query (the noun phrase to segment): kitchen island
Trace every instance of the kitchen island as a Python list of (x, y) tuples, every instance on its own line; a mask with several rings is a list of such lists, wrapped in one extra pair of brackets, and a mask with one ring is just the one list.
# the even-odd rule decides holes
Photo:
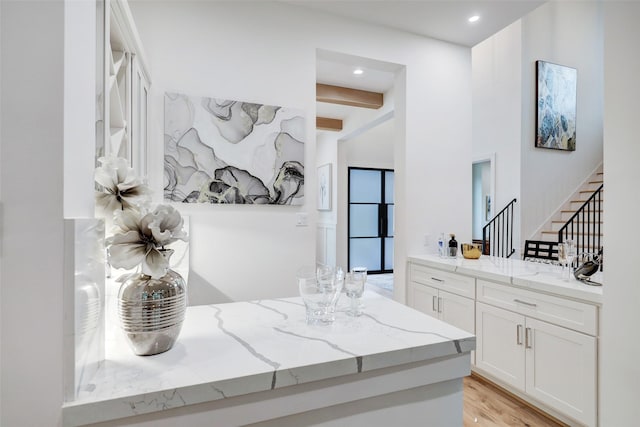
[(473, 335), (391, 300), (367, 291), (363, 297), (364, 314), (356, 319), (339, 310), (333, 325), (306, 325), (304, 307), (300, 298), (278, 299), (189, 307), (180, 337), (174, 348), (163, 354), (145, 357), (135, 356), (119, 334), (107, 344), (106, 359), (88, 387), (80, 391), (75, 401), (64, 403), (63, 424), (68, 426), (95, 424), (105, 426), (133, 425), (164, 426), (227, 426), (252, 424), (264, 426), (337, 425), (462, 425), (462, 378), (470, 373), (470, 352), (476, 347)]

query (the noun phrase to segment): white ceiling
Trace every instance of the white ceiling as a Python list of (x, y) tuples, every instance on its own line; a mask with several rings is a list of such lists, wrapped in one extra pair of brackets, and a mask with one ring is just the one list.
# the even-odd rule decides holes
[[(455, 0), (287, 0), (284, 2), (331, 14), (420, 35), (470, 47), (474, 46), (522, 17), (545, 2), (529, 0), (493, 0), (477, 1)], [(387, 92), (393, 85), (395, 73), (401, 66), (373, 61), (369, 59), (329, 52), (319, 52), (317, 60), (317, 82), (379, 92)], [(353, 107), (322, 103), (317, 103), (317, 116), (340, 118), (346, 121), (355, 116)], [(481, 17), (476, 23), (469, 23), (468, 18), (473, 15), (477, 15)], [(364, 74), (357, 76), (353, 74), (354, 68), (363, 68)]]
[[(475, 45), (522, 17), (545, 2), (537, 0), (490, 0), (478, 1), (456, 0), (315, 0), (289, 0), (285, 2), (340, 16), (446, 41), (470, 47)], [(481, 17), (476, 23), (469, 23), (468, 18), (473, 15), (477, 15)]]

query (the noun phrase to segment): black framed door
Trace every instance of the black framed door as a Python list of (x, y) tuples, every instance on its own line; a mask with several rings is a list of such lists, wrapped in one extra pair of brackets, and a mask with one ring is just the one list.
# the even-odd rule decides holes
[(394, 199), (394, 171), (387, 169), (378, 169), (350, 167), (348, 171), (348, 198), (349, 202), (348, 211), (348, 268), (363, 266), (371, 273), (393, 273)]

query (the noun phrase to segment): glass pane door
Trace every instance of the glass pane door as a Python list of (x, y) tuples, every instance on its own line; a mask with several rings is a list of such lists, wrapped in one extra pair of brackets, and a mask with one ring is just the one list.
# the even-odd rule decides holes
[(393, 215), (394, 211), (393, 198), (393, 171), (379, 169), (349, 168), (348, 253), (348, 259), (349, 269), (355, 266), (365, 266), (371, 273), (393, 272)]

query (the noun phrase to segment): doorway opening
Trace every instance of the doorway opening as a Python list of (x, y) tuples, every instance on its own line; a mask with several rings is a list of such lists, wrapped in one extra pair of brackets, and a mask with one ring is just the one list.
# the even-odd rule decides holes
[(348, 184), (348, 268), (359, 267), (366, 267), (370, 274), (393, 273), (394, 199), (394, 170), (384, 169), (349, 167)]
[(472, 240), (477, 243), (481, 243), (483, 227), (491, 220), (493, 215), (494, 189), (493, 156), (489, 158), (479, 159), (473, 162), (472, 167)]

